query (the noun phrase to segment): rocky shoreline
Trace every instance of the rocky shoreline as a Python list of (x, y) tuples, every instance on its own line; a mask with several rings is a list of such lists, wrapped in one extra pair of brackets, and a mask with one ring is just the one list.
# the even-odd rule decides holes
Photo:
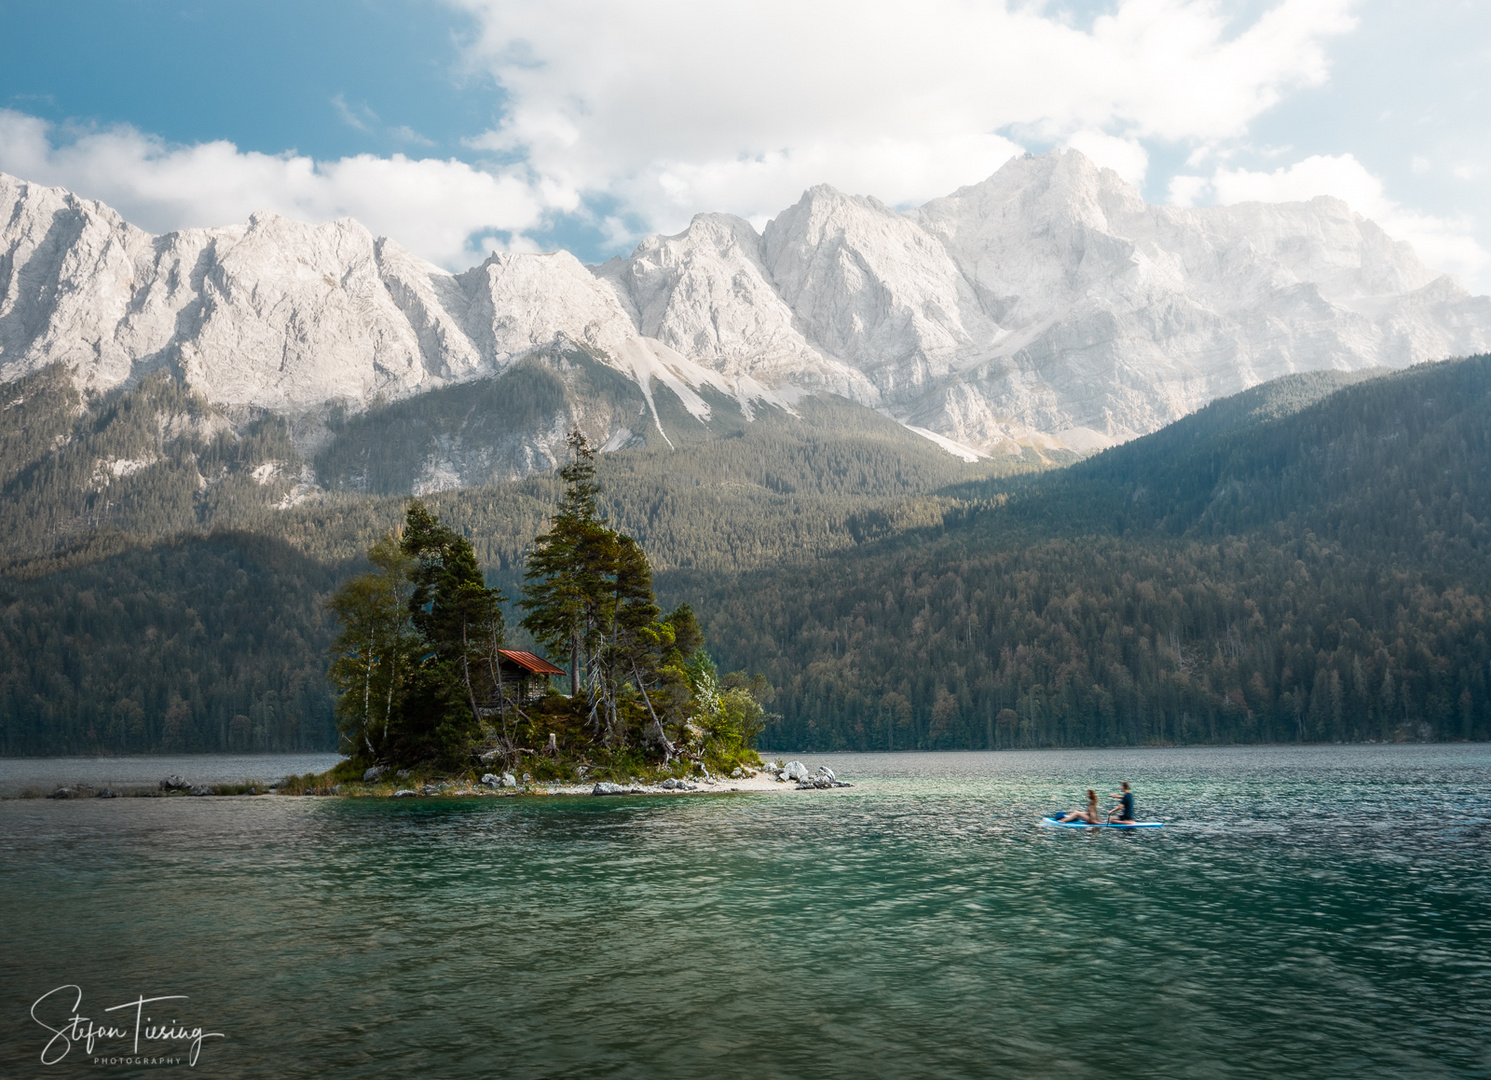
[(831, 769), (821, 766), (816, 773), (810, 773), (801, 761), (793, 761), (785, 765), (768, 765), (759, 770), (719, 780), (707, 776), (700, 781), (669, 779), (654, 785), (622, 785), (609, 782), (597, 782), (589, 792), (593, 796), (636, 794), (680, 794), (704, 790), (720, 790), (720, 784), (729, 785), (724, 789), (731, 791), (754, 790), (781, 790), (783, 785), (791, 785), (789, 790), (820, 790), (854, 786), (838, 779)]
[[(499, 794), (510, 795), (561, 795), (582, 796), (657, 795), (662, 796), (701, 793), (796, 790), (822, 790), (853, 786), (841, 780), (825, 766), (812, 773), (804, 763), (795, 760), (787, 763), (768, 764), (759, 769), (739, 769), (727, 776), (706, 773), (698, 778), (683, 779), (671, 777), (657, 783), (599, 781), (592, 783), (566, 783), (555, 781), (536, 781), (526, 774), (520, 779), (511, 772), (485, 774), (478, 783), (445, 782), (397, 789), (386, 795), (391, 798), (440, 797), (463, 797)], [(364, 782), (377, 782), (385, 773), (371, 769), (364, 776)]]
[[(767, 763), (759, 769), (737, 769), (727, 776), (707, 773), (690, 779), (670, 778), (651, 783), (632, 780), (625, 783), (606, 781), (575, 783), (536, 780), (526, 773), (520, 778), (511, 772), (484, 774), (479, 781), (449, 779), (402, 786), (399, 782), (411, 780), (411, 770), (392, 772), (386, 766), (367, 769), (360, 782), (339, 783), (302, 790), (283, 790), (290, 778), (269, 784), (254, 780), (217, 785), (195, 784), (175, 773), (162, 779), (157, 786), (109, 787), (96, 788), (83, 784), (58, 787), (44, 797), (54, 799), (185, 796), (190, 797), (280, 795), (301, 795), (393, 798), (397, 799), (559, 795), (600, 797), (630, 795), (670, 796), (738, 792), (825, 790), (852, 787), (825, 766), (812, 771), (801, 761)], [(33, 790), (20, 797), (43, 797), (42, 792)]]

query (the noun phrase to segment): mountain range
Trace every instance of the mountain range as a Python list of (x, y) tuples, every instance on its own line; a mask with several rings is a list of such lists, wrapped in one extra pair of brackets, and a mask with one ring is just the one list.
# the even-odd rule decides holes
[[(0, 174), (0, 382), (12, 383), (55, 365), (89, 401), (162, 372), (208, 403), (227, 429), (279, 416), (308, 463), (296, 477), (304, 490), (369, 483), (326, 463), (350, 461), (337, 442), (360, 430), (364, 456), (385, 412), (418, 402), (421, 429), (396, 482), (407, 494), (506, 480), (551, 468), (575, 423), (608, 449), (651, 442), (676, 446), (770, 410), (801, 416), (803, 397), (829, 395), (883, 414), (962, 457), (1034, 454), (1063, 460), (1147, 434), (1215, 399), (1291, 372), (1396, 368), (1491, 347), (1491, 298), (1473, 296), (1337, 199), (1193, 209), (1151, 206), (1120, 177), (1070, 150), (1012, 160), (987, 180), (910, 210), (816, 186), (759, 230), (736, 216), (703, 213), (678, 235), (648, 237), (628, 256), (587, 268), (569, 253), (498, 253), (459, 275), (443, 271), (349, 219), (314, 226), (259, 212), (247, 224), (149, 235), (103, 204)], [(495, 379), (490, 393), (437, 393)], [(521, 409), (503, 386), (524, 379)]]

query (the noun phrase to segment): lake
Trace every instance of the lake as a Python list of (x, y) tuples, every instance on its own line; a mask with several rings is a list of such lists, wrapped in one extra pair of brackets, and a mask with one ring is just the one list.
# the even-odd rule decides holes
[[(0, 1075), (150, 1075), (153, 1066), (95, 1065), (80, 1041), (55, 1065), (41, 1065), (42, 1050), (72, 1012), (120, 1025), (141, 997), (185, 996), (137, 1008), (176, 1031), (205, 1030), (193, 1075), (244, 1077), (961, 1077), (1064, 1078), (1491, 1077), (1491, 745), (1459, 745), (802, 756), (856, 784), (846, 790), (649, 799), (346, 800), (280, 797), (0, 801)], [(1140, 816), (1168, 822), (1146, 833), (1041, 828), (1041, 814), (1077, 806), (1088, 785), (1105, 795), (1132, 780)], [(142, 1053), (186, 1057), (190, 1038), (142, 1042)], [(101, 1039), (93, 1057), (127, 1061), (131, 1039)], [(5, 762), (7, 778), (25, 780), (25, 763)]]

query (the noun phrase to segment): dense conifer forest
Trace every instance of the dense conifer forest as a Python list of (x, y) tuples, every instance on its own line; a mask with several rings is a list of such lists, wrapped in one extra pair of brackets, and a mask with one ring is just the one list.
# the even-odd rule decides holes
[(1358, 383), (1304, 406), (1331, 382), (1299, 376), (1220, 403), (1160, 432), (1016, 487), (968, 484), (940, 527), (910, 531), (878, 547), (820, 561), (807, 573), (752, 573), (715, 591), (700, 607), (731, 663), (760, 669), (777, 684), (782, 722), (766, 735), (775, 745), (855, 749), (1111, 745), (1163, 743), (1491, 738), (1491, 470), (1491, 358), (1480, 357)]
[(317, 750), (336, 745), (333, 705), (325, 675), (325, 653), (334, 628), (323, 604), (341, 574), (278, 541), (245, 533), (222, 534), (126, 550), (85, 565), (23, 581), (0, 581), (0, 754)]
[[(764, 747), (856, 749), (1491, 737), (1491, 659), (1485, 602), (1491, 594), (1491, 359), (1479, 357), (1370, 378), (1326, 374), (1290, 377), (1214, 404), (1167, 429), (1064, 469), (1032, 457), (966, 465), (890, 423), (829, 402), (803, 401), (800, 420), (766, 410), (700, 438), (602, 456), (603, 508), (648, 553), (660, 603), (695, 607), (720, 668), (762, 671), (778, 689)], [(345, 490), (295, 504), (302, 463), (282, 423), (267, 417), (235, 434), (221, 418), (162, 375), (103, 401), (87, 401), (49, 372), (5, 388), (11, 405), (0, 413), (0, 522), (8, 539), (0, 579), (0, 754), (332, 747), (336, 735), (326, 653), (337, 628), (324, 603), (339, 583), (366, 567), (361, 554), (405, 515), (407, 499)], [(517, 597), (523, 559), (562, 493), (557, 476), (430, 495), (429, 509), (468, 540), (494, 586)], [(348, 422), (334, 470), (353, 477), (368, 431)], [(440, 416), (409, 411), (401, 421), (417, 440), (443, 430)], [(396, 482), (392, 459), (367, 474), (369, 489)]]

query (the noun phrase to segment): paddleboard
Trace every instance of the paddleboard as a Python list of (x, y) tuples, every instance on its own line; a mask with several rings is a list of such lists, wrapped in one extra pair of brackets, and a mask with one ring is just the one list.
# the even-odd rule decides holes
[(1063, 822), (1047, 817), (1042, 819), (1045, 825), (1069, 828), (1108, 828), (1123, 829), (1154, 828), (1163, 827), (1163, 822), (1101, 823), (1096, 825), (1082, 821)]

